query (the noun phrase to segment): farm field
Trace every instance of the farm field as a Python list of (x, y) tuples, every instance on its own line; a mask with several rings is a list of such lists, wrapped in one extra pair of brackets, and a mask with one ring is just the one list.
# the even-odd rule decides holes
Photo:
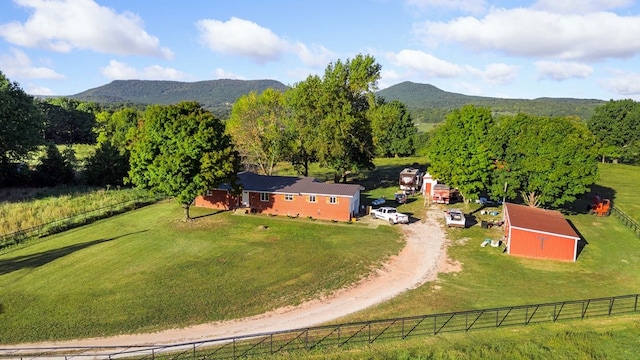
[[(376, 264), (402, 247), (396, 227), (382, 226), (374, 230), (355, 224), (337, 224), (294, 219), (216, 214), (194, 208), (192, 215), (201, 217), (191, 225), (181, 222), (181, 208), (173, 202), (163, 203), (108, 219), (0, 253), (0, 320), (4, 326), (0, 330), (0, 339), (5, 343), (146, 331), (255, 314), (287, 304), (295, 304), (328, 290), (351, 283), (368, 270), (370, 264)], [(640, 241), (613, 217), (599, 218), (592, 215), (579, 214), (568, 217), (588, 242), (576, 263), (511, 258), (495, 248), (480, 248), (481, 240), (496, 234), (479, 227), (448, 230), (451, 241), (449, 252), (452, 262), (460, 264), (461, 271), (441, 275), (438, 281), (426, 284), (395, 299), (336, 322), (387, 318), (441, 312), (637, 293), (640, 286)], [(387, 160), (378, 164), (375, 176), (392, 183), (371, 182), (364, 197), (365, 202), (381, 196), (393, 196), (397, 170), (420, 159)], [(401, 211), (419, 216), (423, 210), (421, 197), (410, 197), (410, 201), (400, 207)], [(620, 331), (624, 334), (633, 323), (622, 323)], [(624, 197), (617, 196), (616, 205), (625, 205)], [(619, 167), (608, 169), (614, 178)], [(619, 194), (625, 193), (615, 185), (610, 185)], [(298, 261), (292, 261), (290, 254), (296, 254)]]

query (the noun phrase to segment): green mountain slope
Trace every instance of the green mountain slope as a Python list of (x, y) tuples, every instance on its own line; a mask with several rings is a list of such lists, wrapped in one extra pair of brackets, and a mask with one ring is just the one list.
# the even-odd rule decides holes
[(404, 82), (379, 91), (378, 95), (389, 101), (398, 99), (403, 102), (411, 109), (412, 115), (417, 122), (438, 122), (443, 120), (446, 113), (452, 109), (458, 108), (467, 104), (472, 104), (491, 108), (494, 112), (504, 114), (513, 114), (521, 112), (541, 116), (576, 116), (585, 121), (592, 116), (595, 107), (605, 104), (604, 100), (590, 99), (556, 98), (518, 99), (509, 99), (475, 96), (471, 96), (444, 91), (432, 85)]
[(240, 80), (223, 79), (216, 80), (193, 82), (161, 81), (147, 80), (117, 80), (105, 85), (70, 96), (72, 98), (84, 101), (91, 101), (99, 103), (163, 104), (171, 104), (183, 101), (196, 101), (200, 103), (206, 108), (224, 113), (229, 111), (230, 107), (239, 97), (252, 91), (260, 93), (268, 88), (285, 90), (287, 86), (275, 80)]
[[(196, 82), (159, 81), (145, 80), (120, 80), (70, 96), (75, 99), (102, 103), (157, 104), (170, 104), (188, 100), (196, 101), (223, 118), (228, 116), (231, 106), (239, 97), (252, 91), (260, 93), (268, 88), (287, 90), (287, 86), (277, 80), (237, 80), (224, 79)], [(521, 112), (537, 115), (552, 116), (576, 116), (584, 120), (591, 118), (594, 108), (605, 103), (603, 100), (558, 98), (518, 99), (508, 99), (465, 95), (442, 90), (432, 85), (409, 82), (404, 82), (379, 91), (378, 94), (388, 101), (399, 100), (408, 106), (416, 122), (441, 122), (449, 111), (467, 104), (489, 107), (497, 113), (510, 114)]]

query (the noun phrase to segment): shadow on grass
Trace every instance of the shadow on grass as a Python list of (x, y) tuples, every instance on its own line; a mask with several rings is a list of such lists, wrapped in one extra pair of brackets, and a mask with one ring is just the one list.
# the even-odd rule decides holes
[(613, 189), (595, 184), (591, 186), (590, 192), (583, 195), (570, 204), (563, 206), (563, 210), (569, 215), (584, 214), (588, 213), (590, 206), (593, 202), (594, 196), (599, 195), (603, 199), (610, 199), (612, 207), (615, 203), (616, 191)]
[(10, 259), (0, 260), (0, 275), (4, 275), (16, 271), (29, 268), (34, 269), (71, 254), (94, 245), (115, 240), (127, 236), (148, 231), (148, 229), (136, 232), (122, 235), (107, 239), (100, 239), (78, 244), (72, 245), (57, 249), (54, 249), (31, 255), (21, 256)]

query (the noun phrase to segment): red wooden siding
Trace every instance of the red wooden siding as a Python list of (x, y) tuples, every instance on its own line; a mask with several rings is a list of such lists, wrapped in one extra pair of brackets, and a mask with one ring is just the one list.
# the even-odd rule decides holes
[(509, 247), (509, 254), (517, 256), (536, 258), (552, 259), (568, 261), (574, 261), (576, 255), (577, 245), (577, 239), (556, 236), (552, 234), (540, 233), (525, 229), (511, 228)]
[(504, 233), (507, 244), (508, 253), (512, 255), (535, 258), (553, 259), (567, 261), (576, 261), (578, 244), (580, 237), (559, 211), (547, 210), (509, 203), (503, 203), (504, 226)]

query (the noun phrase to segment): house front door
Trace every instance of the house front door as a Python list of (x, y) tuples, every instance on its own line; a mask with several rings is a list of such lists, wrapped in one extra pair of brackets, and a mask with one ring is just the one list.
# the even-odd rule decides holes
[(249, 192), (247, 191), (243, 191), (242, 196), (242, 207), (250, 207), (249, 200)]

